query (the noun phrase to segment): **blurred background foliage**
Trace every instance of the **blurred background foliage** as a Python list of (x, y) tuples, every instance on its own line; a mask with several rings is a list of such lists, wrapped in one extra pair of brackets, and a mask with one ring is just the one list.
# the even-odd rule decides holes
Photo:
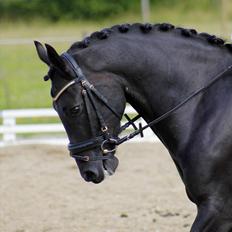
[(58, 0), (54, 1), (40, 0), (30, 0), (32, 1), (24, 0), (2, 0), (0, 3), (0, 13), (1, 17), (13, 20), (18, 19), (23, 20), (35, 18), (34, 19), (42, 18), (54, 22), (61, 20), (66, 20), (81, 19), (92, 20), (99, 19), (110, 16), (129, 9), (134, 5), (132, 0), (127, 1), (123, 0), (113, 0), (109, 1), (105, 0), (77, 0)]
[[(60, 53), (68, 49), (72, 42), (80, 40), (85, 36), (94, 31), (117, 24), (139, 22), (145, 21), (141, 13), (141, 0), (32, 0), (0, 0), (0, 27), (1, 31), (0, 36), (0, 109), (19, 108), (32, 108), (51, 107), (50, 90), (50, 86), (49, 82), (44, 82), (43, 77), (48, 71), (47, 66), (42, 63), (38, 58), (33, 43), (33, 39), (52, 44)], [(148, 21), (152, 23), (169, 22), (175, 25), (190, 28), (195, 28), (200, 32), (205, 31), (229, 39), (232, 32), (232, 0), (150, 0), (150, 16)]]
[[(43, 0), (0, 0), (0, 18), (3, 19), (12, 21), (16, 20), (41, 19), (45, 19), (52, 22), (62, 21), (77, 20), (101, 20), (111, 16), (118, 16), (118, 14), (122, 14), (129, 11), (130, 12), (138, 13), (140, 10), (140, 0), (69, 0), (49, 0), (51, 1)], [(173, 7), (181, 9), (183, 11), (191, 11), (195, 10), (208, 11), (217, 11), (220, 6), (220, 0), (150, 0), (151, 8), (169, 7), (173, 9)]]

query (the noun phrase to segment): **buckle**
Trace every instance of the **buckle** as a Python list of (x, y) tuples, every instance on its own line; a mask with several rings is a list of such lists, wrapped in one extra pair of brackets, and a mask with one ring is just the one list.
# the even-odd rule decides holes
[[(110, 138), (108, 139), (103, 141), (101, 145), (101, 149), (103, 153), (104, 154), (111, 153), (115, 151), (116, 151), (117, 147), (117, 140), (112, 138)], [(114, 145), (114, 148), (110, 149), (106, 148), (107, 145)]]
[(108, 127), (107, 126), (103, 126), (102, 128), (101, 126), (101, 131), (104, 133), (108, 131)]

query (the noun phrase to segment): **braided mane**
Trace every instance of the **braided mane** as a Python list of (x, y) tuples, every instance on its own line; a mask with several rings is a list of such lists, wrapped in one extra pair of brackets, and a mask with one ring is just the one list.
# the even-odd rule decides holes
[(89, 36), (83, 39), (82, 41), (76, 42), (69, 48), (72, 49), (83, 49), (88, 47), (93, 40), (104, 40), (108, 38), (114, 30), (115, 33), (115, 31), (119, 33), (126, 33), (130, 30), (132, 26), (136, 26), (140, 29), (141, 33), (147, 34), (153, 30), (157, 30), (163, 32), (167, 32), (172, 31), (174, 30), (178, 32), (183, 36), (187, 38), (191, 37), (194, 38), (200, 38), (204, 40), (208, 41), (209, 44), (221, 47), (226, 47), (231, 53), (232, 51), (232, 44), (227, 42), (224, 40), (214, 35), (211, 35), (207, 33), (199, 33), (194, 29), (187, 29), (180, 27), (176, 27), (173, 25), (168, 23), (156, 24), (153, 25), (148, 23), (144, 24), (137, 23), (135, 24), (128, 24), (116, 25), (110, 28), (106, 28), (100, 31), (99, 31), (93, 33)]

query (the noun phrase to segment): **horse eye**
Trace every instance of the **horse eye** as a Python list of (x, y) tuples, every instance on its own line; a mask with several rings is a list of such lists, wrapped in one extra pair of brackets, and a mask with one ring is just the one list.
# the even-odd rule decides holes
[(70, 111), (71, 116), (75, 116), (81, 112), (81, 107), (79, 106), (75, 106), (71, 108)]

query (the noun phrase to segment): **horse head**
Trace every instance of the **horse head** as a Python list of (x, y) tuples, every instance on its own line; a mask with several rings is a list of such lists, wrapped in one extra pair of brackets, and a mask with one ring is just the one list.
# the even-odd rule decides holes
[[(112, 175), (115, 171), (118, 165), (118, 160), (115, 156), (116, 146), (115, 142), (120, 130), (120, 122), (125, 106), (125, 98), (122, 84), (119, 78), (110, 73), (97, 72), (86, 68), (80, 57), (76, 60), (76, 56), (68, 53), (65, 53), (60, 56), (52, 46), (45, 44), (46, 50), (41, 43), (35, 41), (36, 50), (40, 59), (49, 66), (49, 71), (44, 80), (51, 80), (51, 95), (53, 99), (53, 107), (57, 112), (62, 122), (70, 141), (69, 148), (71, 156), (75, 159), (80, 171), (81, 175), (86, 181), (90, 181), (94, 183), (99, 183), (104, 180), (105, 175)], [(77, 63), (82, 61), (82, 70)]]

